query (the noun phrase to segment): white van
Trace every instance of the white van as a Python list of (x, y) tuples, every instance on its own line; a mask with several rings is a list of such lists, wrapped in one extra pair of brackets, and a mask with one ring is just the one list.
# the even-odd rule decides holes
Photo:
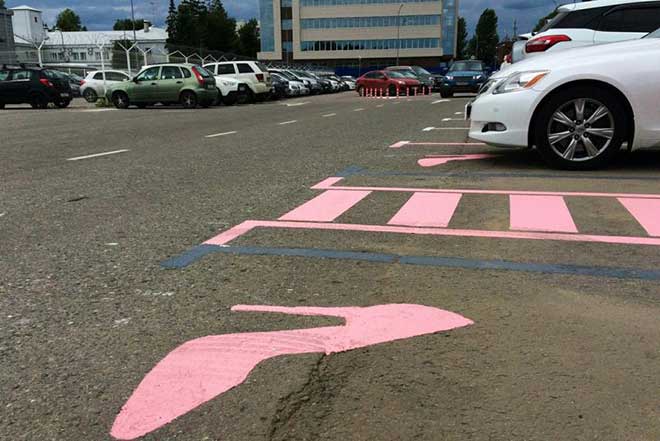
[(586, 2), (576, 3), (560, 6), (556, 17), (550, 21), (536, 34), (524, 35), (514, 45), (511, 60), (515, 63), (529, 57), (577, 47), (638, 39), (660, 28), (660, 0), (597, 0)]
[(203, 67), (212, 72), (216, 78), (227, 77), (235, 79), (248, 87), (250, 96), (258, 100), (262, 100), (268, 97), (271, 91), (272, 83), (270, 75), (266, 66), (256, 61), (228, 61), (205, 64)]

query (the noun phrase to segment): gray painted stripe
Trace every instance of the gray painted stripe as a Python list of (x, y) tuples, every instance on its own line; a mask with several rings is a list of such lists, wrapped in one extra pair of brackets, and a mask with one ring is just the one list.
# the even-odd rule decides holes
[(177, 269), (186, 267), (205, 256), (212, 253), (217, 253), (235, 255), (252, 255), (294, 257), (304, 257), (361, 261), (381, 263), (398, 263), (406, 265), (443, 267), (450, 268), (487, 270), (497, 270), (523, 272), (601, 277), (623, 279), (652, 280), (660, 280), (660, 271), (630, 268), (548, 264), (526, 263), (498, 260), (485, 260), (450, 257), (418, 256), (400, 256), (402, 255), (307, 248), (236, 247), (223, 247), (212, 245), (201, 245), (181, 255), (165, 261), (161, 265), (166, 268)]

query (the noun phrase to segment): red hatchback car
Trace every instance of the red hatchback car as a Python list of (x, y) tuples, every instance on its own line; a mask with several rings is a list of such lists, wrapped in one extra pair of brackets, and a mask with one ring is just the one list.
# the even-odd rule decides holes
[(413, 89), (417, 89), (417, 94), (421, 89), (421, 84), (418, 80), (404, 76), (403, 74), (393, 71), (371, 71), (360, 77), (357, 81), (357, 91), (362, 96), (376, 92), (384, 95), (387, 90), (387, 95), (391, 96), (404, 95), (410, 94)]

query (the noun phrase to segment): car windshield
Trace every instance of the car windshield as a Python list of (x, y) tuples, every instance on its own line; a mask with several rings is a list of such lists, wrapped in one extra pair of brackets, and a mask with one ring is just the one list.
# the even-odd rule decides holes
[(397, 73), (403, 77), (415, 79), (418, 77), (411, 71), (391, 71)]
[(416, 74), (424, 76), (429, 76), (430, 74), (429, 72), (424, 69), (420, 67), (413, 67), (413, 71), (414, 70)]
[(660, 38), (660, 29), (657, 30), (645, 36), (644, 38)]
[(453, 72), (458, 71), (483, 71), (483, 66), (481, 62), (473, 61), (467, 61), (465, 62), (455, 62), (449, 70)]
[(394, 71), (390, 71), (389, 70), (388, 75), (390, 78), (406, 78), (406, 77), (403, 73)]

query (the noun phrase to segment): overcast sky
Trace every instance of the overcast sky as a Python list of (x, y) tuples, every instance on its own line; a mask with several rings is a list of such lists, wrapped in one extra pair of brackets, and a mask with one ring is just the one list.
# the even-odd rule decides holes
[[(130, 0), (6, 0), (7, 6), (12, 7), (25, 4), (43, 10), (45, 22), (52, 26), (59, 11), (68, 7), (75, 10), (81, 17), (83, 24), (91, 30), (104, 30), (111, 29), (116, 18), (130, 17)], [(461, 15), (467, 18), (469, 28), (473, 29), (482, 11), (486, 8), (494, 8), (499, 16), (500, 30), (501, 36), (513, 33), (513, 21), (517, 18), (519, 33), (530, 31), (539, 19), (554, 8), (554, 0), (459, 0), (460, 4)], [(150, 19), (157, 25), (162, 26), (167, 12), (168, 0), (134, 0), (136, 16)], [(258, 16), (258, 0), (224, 0), (223, 2), (231, 15), (239, 19), (248, 19)]]

